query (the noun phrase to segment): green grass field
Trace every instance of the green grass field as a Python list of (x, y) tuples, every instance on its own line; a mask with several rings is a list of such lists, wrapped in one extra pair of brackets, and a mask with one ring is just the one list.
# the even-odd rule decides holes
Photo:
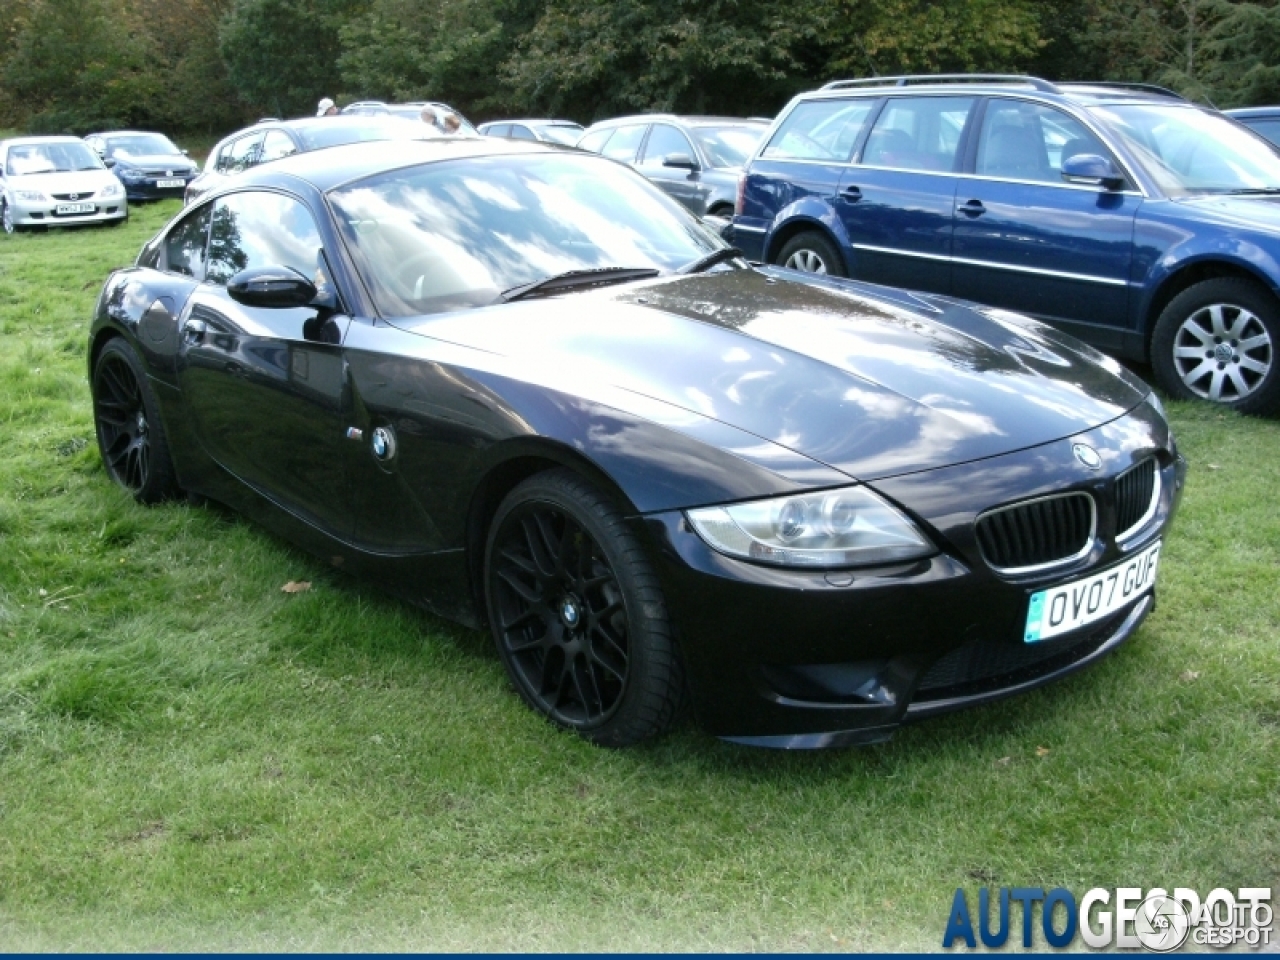
[[(440, 621), (342, 576), (226, 512), (180, 504), (140, 508), (107, 481), (93, 439), (84, 358), (88, 319), (105, 274), (128, 262), (179, 205), (136, 207), (129, 226), (0, 238), (0, 945), (5, 949), (707, 949), (760, 950), (937, 949), (955, 888), (991, 885), (1102, 887), (1280, 887), (1280, 423), (1242, 419), (1199, 404), (1171, 406), (1180, 444), (1193, 465), (1181, 512), (1161, 559), (1159, 609), (1120, 652), (1067, 681), (1011, 701), (914, 726), (877, 748), (792, 755), (736, 749), (687, 725), (652, 747), (609, 753), (553, 729), (519, 704), (486, 637)], [(309, 593), (281, 593), (287, 580), (310, 580)]]

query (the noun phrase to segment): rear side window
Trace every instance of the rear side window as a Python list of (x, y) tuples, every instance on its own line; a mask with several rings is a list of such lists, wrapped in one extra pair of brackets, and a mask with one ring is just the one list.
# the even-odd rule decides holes
[(863, 149), (862, 164), (893, 169), (950, 172), (955, 168), (956, 156), (964, 126), (975, 102), (973, 98), (951, 97), (911, 97), (889, 99), (877, 120)]
[(843, 163), (849, 160), (859, 136), (876, 103), (874, 100), (846, 100), (810, 101), (801, 103), (787, 116), (762, 153), (762, 158), (805, 160)]
[(619, 127), (615, 130), (614, 134), (605, 146), (602, 152), (608, 158), (630, 163), (634, 161), (647, 127), (646, 123)]
[(495, 124), (488, 127), (485, 131), (486, 136), (499, 137), (505, 137), (509, 136), (510, 128), (510, 124)]
[(202, 281), (205, 275), (207, 238), (210, 220), (211, 204), (206, 204), (193, 211), (178, 222), (166, 237), (164, 245), (165, 269), (169, 272), (180, 274)]
[(289, 156), (297, 152), (297, 147), (289, 136), (282, 131), (274, 128), (266, 133), (258, 162), (263, 163)]
[(215, 201), (211, 225), (207, 277), (210, 282), (224, 284), (242, 270), (260, 267), (291, 267), (310, 279), (322, 293), (331, 289), (321, 251), (321, 239), (310, 210), (297, 199), (280, 194), (262, 191), (248, 191), (232, 194)]
[(217, 165), (217, 172), (228, 175), (238, 174), (254, 164), (258, 147), (262, 139), (262, 132), (257, 132), (237, 139), (222, 149)]
[(584, 136), (577, 144), (579, 148), (596, 153), (600, 153), (605, 144), (614, 132), (614, 128), (608, 128), (591, 132)]
[(535, 140), (536, 138), (528, 128), (522, 125), (514, 124), (511, 127), (510, 137), (516, 139)]
[(988, 102), (978, 140), (975, 172), (980, 175), (1013, 179), (1062, 183), (1060, 172), (1063, 160), (1086, 154), (1109, 156), (1109, 151), (1082, 123), (1060, 110), (1023, 101), (993, 99)]

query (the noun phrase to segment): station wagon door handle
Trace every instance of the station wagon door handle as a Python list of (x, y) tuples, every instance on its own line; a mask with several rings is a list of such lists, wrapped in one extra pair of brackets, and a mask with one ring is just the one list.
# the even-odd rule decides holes
[(985, 213), (985, 206), (978, 200), (974, 199), (958, 206), (958, 211), (971, 216), (979, 216)]
[(202, 341), (207, 330), (207, 326), (206, 322), (198, 318), (189, 318), (184, 327), (184, 335), (188, 343), (196, 343)]
[(851, 202), (856, 202), (862, 199), (862, 191), (857, 185), (850, 185), (841, 189), (840, 194), (842, 198)]

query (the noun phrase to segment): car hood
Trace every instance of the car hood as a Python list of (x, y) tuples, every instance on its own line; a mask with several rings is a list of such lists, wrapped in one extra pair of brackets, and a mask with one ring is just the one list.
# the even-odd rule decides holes
[(108, 170), (95, 168), (91, 170), (42, 173), (11, 177), (7, 180), (9, 188), (13, 190), (39, 190), (43, 192), (60, 194), (69, 193), (91, 194), (109, 185), (118, 186), (118, 181)]
[(584, 392), (583, 384), (601, 382), (729, 424), (860, 479), (869, 480), (999, 455), (1086, 431), (1120, 416), (1144, 400), (1148, 388), (1116, 363), (1042, 323), (952, 300), (774, 270), (743, 269), (672, 278), (444, 315), (392, 320), (402, 329), (509, 358), (508, 367), (565, 392)]
[(1271, 234), (1280, 233), (1280, 197), (1261, 195), (1243, 196), (1204, 196), (1185, 199), (1179, 202), (1190, 204), (1200, 215), (1227, 226), (1248, 228), (1265, 231)]
[(139, 155), (119, 156), (115, 158), (119, 167), (131, 167), (145, 169), (162, 169), (178, 171), (189, 171), (195, 169), (195, 163), (188, 157), (181, 155), (163, 155)]

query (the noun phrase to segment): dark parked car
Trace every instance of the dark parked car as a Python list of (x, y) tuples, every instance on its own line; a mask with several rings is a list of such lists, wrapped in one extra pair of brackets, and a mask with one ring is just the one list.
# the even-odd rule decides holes
[(1159, 550), (1180, 496), (1185, 468), (1157, 399), (1125, 369), (1049, 326), (945, 299), (748, 264), (701, 223), (632, 170), (590, 155), (532, 142), (478, 138), (354, 145), (294, 156), (246, 173), (184, 212), (104, 285), (87, 345), (97, 436), (108, 474), (145, 503), (184, 491), (231, 504), (344, 570), (365, 574), (451, 618), (489, 629), (517, 691), (535, 710), (601, 744), (622, 746), (659, 734), (673, 722), (687, 693), (707, 730), (734, 741), (801, 748), (885, 739), (903, 722), (1020, 692), (1093, 662), (1129, 637), (1152, 607)]
[(576, 144), (585, 130), (581, 125), (569, 120), (541, 119), (519, 119), (488, 122), (480, 125), (477, 129), (481, 135), (488, 136), (540, 141), (572, 146)]
[(187, 153), (162, 134), (142, 131), (110, 131), (88, 135), (84, 139), (122, 183), (129, 201), (141, 201), (183, 196), (187, 186), (199, 173), (197, 164), (188, 157)]
[(1117, 356), (1151, 363), (1158, 382), (1176, 398), (1208, 398), (1254, 414), (1280, 411), (1280, 203), (1280, 157), (1267, 141), (1217, 113), (1156, 88), (1118, 84), (1055, 84), (1035, 78), (911, 77), (838, 82), (798, 97), (781, 113), (749, 167), (733, 230), (734, 242), (753, 259), (966, 298), (1042, 318)]
[(578, 147), (631, 165), (696, 214), (728, 217), (732, 215), (742, 166), (754, 151), (762, 134), (768, 129), (768, 122), (730, 118), (657, 115), (645, 115), (613, 119), (595, 124), (577, 141)]
[(458, 116), (463, 130), (474, 133), (476, 128), (456, 109), (445, 103), (429, 101), (418, 101), (399, 104), (391, 104), (380, 101), (357, 101), (342, 108), (339, 115), (378, 116), (392, 116), (419, 121), (423, 106), (432, 106), (438, 113), (451, 112)]
[(298, 153), (358, 142), (434, 138), (441, 135), (433, 128), (416, 120), (410, 121), (398, 117), (357, 115), (308, 118), (285, 121), (274, 120), (264, 121), (226, 137), (211, 151), (204, 172), (189, 184), (184, 198), (188, 204), (236, 175), (254, 167)]
[(1226, 115), (1249, 127), (1275, 145), (1280, 146), (1280, 106), (1242, 108), (1224, 111)]

